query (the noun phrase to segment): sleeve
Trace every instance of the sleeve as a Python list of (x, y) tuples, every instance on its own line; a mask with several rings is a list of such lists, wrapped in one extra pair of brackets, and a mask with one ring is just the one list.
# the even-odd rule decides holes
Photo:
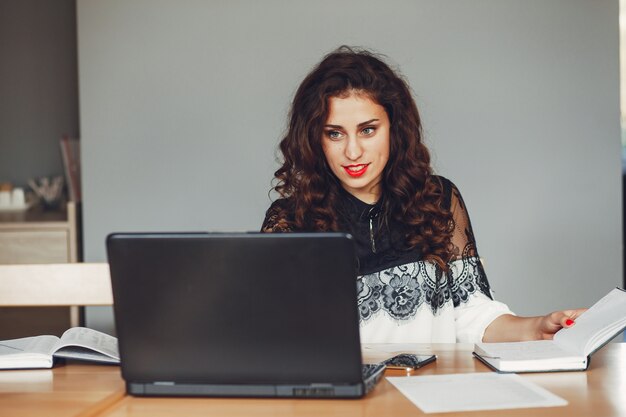
[(286, 199), (280, 199), (273, 202), (269, 209), (267, 211), (261, 228), (261, 232), (273, 233), (280, 232), (293, 232), (289, 219)]
[(456, 342), (471, 343), (481, 342), (486, 329), (493, 320), (504, 314), (513, 314), (506, 304), (494, 300), (488, 280), (478, 253), (474, 236), (466, 206), (457, 187), (449, 181), (450, 208), (453, 218), (454, 227), (451, 242), (453, 246), (453, 260), (449, 263), (448, 276), (448, 281), (455, 309)]

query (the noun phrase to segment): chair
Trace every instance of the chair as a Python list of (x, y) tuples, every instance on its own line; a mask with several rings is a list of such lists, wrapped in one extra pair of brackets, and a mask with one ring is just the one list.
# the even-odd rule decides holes
[(80, 306), (109, 306), (113, 304), (109, 267), (107, 263), (66, 263), (62, 264), (36, 264), (0, 265), (0, 307), (35, 307), (70, 306), (70, 326), (80, 326)]

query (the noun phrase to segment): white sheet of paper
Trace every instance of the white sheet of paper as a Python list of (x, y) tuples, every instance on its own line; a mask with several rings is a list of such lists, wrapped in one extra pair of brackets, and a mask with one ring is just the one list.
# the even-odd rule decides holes
[(562, 406), (567, 405), (567, 401), (516, 374), (476, 373), (468, 374), (432, 375), (407, 377), (387, 377), (388, 381), (394, 385), (398, 390), (425, 413), (507, 409)]

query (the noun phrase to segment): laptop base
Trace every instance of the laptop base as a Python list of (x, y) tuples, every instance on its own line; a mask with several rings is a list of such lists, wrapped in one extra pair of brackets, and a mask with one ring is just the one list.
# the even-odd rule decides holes
[(133, 383), (127, 383), (127, 393), (136, 396), (208, 397), (278, 397), (321, 398), (358, 398), (365, 395), (364, 383), (350, 386), (339, 386), (327, 384), (299, 385), (224, 385), (202, 384), (183, 384), (153, 383), (149, 384)]
[(372, 390), (384, 375), (385, 366), (381, 364), (372, 365), (363, 365), (364, 382), (351, 385), (321, 384), (272, 385), (234, 384), (230, 385), (210, 384), (177, 384), (173, 382), (138, 383), (126, 383), (127, 391), (130, 395), (139, 396), (208, 397), (278, 397), (301, 398), (360, 398)]

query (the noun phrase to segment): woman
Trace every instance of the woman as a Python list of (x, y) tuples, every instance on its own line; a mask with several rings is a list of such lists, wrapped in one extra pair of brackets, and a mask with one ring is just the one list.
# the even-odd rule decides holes
[(358, 291), (362, 342), (464, 342), (548, 339), (561, 328), (571, 326), (582, 310), (558, 311), (542, 317), (516, 317), (505, 305), (492, 299), (489, 285), (479, 258), (468, 214), (458, 189), (448, 180), (432, 173), (429, 153), (424, 144), (419, 114), (407, 83), (378, 57), (367, 51), (342, 47), (328, 55), (309, 73), (296, 92), (290, 113), (288, 131), (279, 146), (285, 162), (275, 173), (277, 184), (274, 188), (281, 196), (268, 210), (261, 230), (267, 232), (312, 231), (345, 231), (355, 236), (359, 261)]

